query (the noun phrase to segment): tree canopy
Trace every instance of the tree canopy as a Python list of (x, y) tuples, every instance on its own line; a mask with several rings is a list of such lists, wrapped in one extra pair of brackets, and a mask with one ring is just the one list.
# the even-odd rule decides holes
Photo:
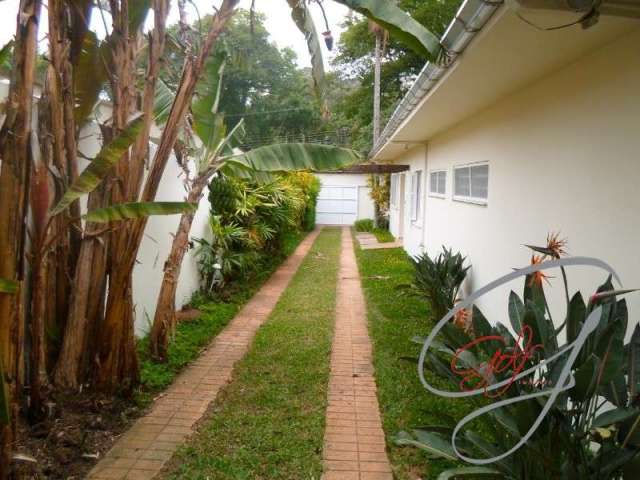
[[(333, 128), (346, 127), (350, 129), (354, 148), (367, 153), (372, 147), (373, 93), (373, 68), (375, 45), (375, 36), (370, 32), (369, 21), (360, 16), (346, 22), (346, 29), (342, 34), (338, 47), (338, 53), (333, 64), (335, 71), (330, 77), (331, 84), (330, 91), (336, 92), (331, 100), (332, 122)], [(398, 102), (404, 95), (427, 60), (434, 60), (423, 57), (399, 42), (390, 34), (384, 56), (382, 67), (382, 96), (381, 100), (383, 120), (389, 118)], [(399, 0), (398, 5), (435, 34), (442, 35), (462, 1), (460, 0)]]

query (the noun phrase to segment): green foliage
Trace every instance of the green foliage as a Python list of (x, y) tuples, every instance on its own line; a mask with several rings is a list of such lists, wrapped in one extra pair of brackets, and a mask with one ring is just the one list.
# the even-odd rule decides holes
[[(218, 111), (226, 113), (227, 128), (231, 128), (244, 117), (246, 130), (246, 142), (249, 147), (272, 143), (274, 138), (290, 141), (300, 141), (307, 135), (323, 130), (320, 105), (311, 87), (308, 71), (297, 67), (295, 54), (290, 48), (278, 49), (265, 27), (265, 17), (259, 13), (254, 17), (253, 32), (249, 12), (240, 8), (230, 21), (218, 48), (226, 50), (229, 56), (224, 69), (224, 82), (219, 100)], [(180, 76), (184, 55), (180, 49), (174, 49), (168, 56), (167, 68), (163, 71), (163, 80), (171, 87), (175, 86)], [(206, 31), (211, 21), (211, 16), (204, 16), (201, 22), (196, 21), (191, 27), (197, 32)], [(178, 26), (169, 29), (172, 35), (177, 35)]]
[(142, 128), (144, 117), (138, 114), (119, 135), (106, 145), (104, 145), (98, 154), (89, 165), (65, 192), (55, 207), (52, 209), (51, 214), (55, 215), (63, 211), (72, 203), (83, 195), (95, 190), (128, 150), (136, 139)]
[(390, 201), (391, 179), (390, 174), (376, 175), (371, 174), (368, 178), (367, 181), (370, 191), (370, 196), (374, 202), (375, 208), (375, 220), (376, 226), (382, 229), (388, 229), (389, 225), (389, 211)]
[[(463, 417), (478, 407), (477, 399), (452, 400), (434, 395), (424, 389), (416, 373), (415, 361), (407, 361), (407, 357), (417, 358), (421, 346), (411, 341), (414, 336), (423, 336), (433, 324), (428, 304), (423, 297), (403, 295), (397, 286), (410, 282), (414, 275), (414, 269), (409, 258), (403, 250), (399, 249), (365, 250), (357, 249), (357, 258), (366, 300), (370, 335), (373, 342), (373, 357), (384, 431), (389, 440), (400, 430), (409, 430), (417, 425), (447, 425), (455, 423), (455, 419)], [(424, 451), (413, 448), (402, 447), (388, 441), (387, 448), (394, 471), (394, 478), (398, 480), (436, 479), (439, 473), (457, 464), (438, 458), (429, 458)], [(437, 377), (435, 373), (426, 371), (428, 381), (440, 388), (449, 388), (447, 381)]]
[[(349, 22), (341, 37), (334, 63), (338, 73), (328, 76), (329, 103), (332, 116), (330, 123), (332, 128), (347, 128), (351, 133), (353, 148), (363, 152), (369, 152), (372, 143), (373, 89), (373, 66), (375, 43), (375, 36), (370, 32), (368, 19), (357, 18)], [(434, 60), (434, 56), (419, 54), (409, 48), (391, 30), (382, 65), (382, 94), (381, 98), (382, 118), (387, 119), (391, 116), (397, 103), (404, 95), (415, 77), (423, 67), (427, 59)], [(397, 5), (433, 33), (439, 36), (444, 33), (462, 0), (399, 0)]]
[(421, 23), (411, 16), (394, 2), (386, 0), (335, 0), (362, 14), (391, 33), (396, 39), (406, 45), (419, 55), (437, 57), (440, 52), (439, 37), (435, 35), (424, 27)]
[(258, 184), (245, 180), (219, 175), (210, 182), (209, 200), (211, 205), (210, 232), (210, 239), (193, 239), (198, 244), (197, 255), (203, 291), (210, 294), (220, 294), (230, 281), (239, 281), (252, 275), (260, 266), (281, 254), (287, 234), (292, 231), (296, 232), (304, 229), (307, 213), (315, 199), (317, 184), (314, 175), (301, 172), (277, 175), (272, 183)]
[(231, 163), (254, 170), (266, 172), (278, 172), (302, 170), (323, 171), (334, 170), (357, 163), (361, 158), (357, 152), (349, 149), (319, 144), (288, 143), (263, 146), (235, 156), (227, 158), (227, 163)]
[(18, 287), (18, 283), (15, 281), (7, 279), (1, 278), (0, 279), (0, 293), (8, 294), (12, 294), (16, 293)]
[[(640, 453), (640, 398), (637, 394), (637, 353), (640, 347), (640, 326), (636, 326), (630, 342), (623, 343), (628, 323), (627, 302), (617, 297), (626, 291), (615, 292), (610, 277), (599, 287), (586, 306), (578, 294), (567, 302), (566, 328), (575, 332), (581, 330), (588, 316), (598, 307), (602, 308), (599, 325), (588, 338), (572, 368), (576, 386), (557, 398), (530, 439), (514, 454), (490, 465), (499, 472), (496, 478), (515, 479), (579, 478), (584, 479), (614, 479), (638, 477), (638, 465), (634, 460)], [(494, 432), (490, 438), (475, 432), (473, 424), (462, 431), (457, 446), (470, 457), (481, 458), (494, 457), (509, 450), (528, 432), (547, 399), (543, 397), (518, 402), (486, 413)], [(508, 309), (511, 323), (519, 334), (523, 326), (530, 327), (534, 336), (531, 345), (540, 344), (526, 360), (526, 369), (558, 354), (562, 347), (556, 339), (564, 327), (556, 329), (547, 305), (541, 273), (526, 277), (522, 297), (511, 291)], [(474, 308), (472, 331), (444, 328), (438, 354), (427, 355), (424, 369), (436, 374), (449, 385), (445, 390), (459, 390), (462, 378), (453, 374), (449, 367), (455, 351), (478, 337), (497, 336), (505, 338), (498, 348), (516, 344), (517, 338), (499, 323), (493, 326), (484, 317), (478, 308)], [(505, 393), (505, 397), (518, 398), (555, 387), (566, 356), (537, 371), (535, 381), (528, 382), (514, 381)], [(403, 434), (399, 441), (412, 444), (442, 458), (448, 458), (445, 452), (435, 452), (442, 438), (451, 438), (450, 432), (441, 435), (433, 428), (418, 428), (410, 435)], [(495, 354), (495, 348), (485, 342), (467, 353), (466, 360), (471, 368), (481, 372)], [(505, 368), (493, 369), (492, 383), (507, 380), (515, 375), (514, 364)], [(603, 412), (602, 408), (608, 401), (614, 408)], [(550, 249), (549, 257), (557, 258)]]
[(141, 390), (138, 398), (139, 402), (145, 404), (150, 402), (157, 393), (169, 386), (177, 374), (188, 364), (199, 356), (202, 350), (232, 319), (244, 304), (250, 299), (282, 261), (294, 251), (301, 239), (301, 235), (294, 234), (287, 236), (284, 240), (282, 255), (278, 257), (274, 257), (271, 262), (262, 265), (263, 269), (247, 281), (237, 284), (235, 290), (226, 297), (224, 302), (220, 301), (212, 303), (209, 298), (198, 293), (191, 299), (191, 306), (199, 309), (202, 313), (197, 319), (181, 322), (177, 326), (175, 337), (169, 346), (168, 362), (164, 363), (155, 362), (149, 355), (148, 337), (143, 338), (138, 345), (138, 352), (141, 368)]
[(379, 243), (388, 243), (393, 242), (395, 241), (395, 237), (387, 230), (379, 228), (374, 228), (373, 232), (377, 239)]
[(373, 219), (361, 219), (356, 221), (355, 220), (354, 227), (357, 232), (373, 232), (375, 226), (374, 221)]
[(211, 410), (212, 415), (202, 423), (197, 434), (177, 454), (177, 458), (166, 478), (221, 479), (320, 479), (322, 472), (322, 450), (329, 378), (329, 361), (335, 312), (335, 283), (338, 272), (340, 248), (340, 229), (325, 229), (320, 235), (265, 324), (259, 329), (248, 353), (234, 368), (234, 380), (220, 394)]
[(103, 208), (92, 210), (83, 216), (88, 221), (96, 223), (105, 223), (130, 219), (136, 219), (156, 215), (170, 215), (188, 212), (195, 212), (198, 205), (184, 202), (134, 202), (132, 203), (118, 204)]
[(410, 286), (410, 291), (425, 298), (429, 301), (435, 320), (441, 319), (454, 305), (458, 298), (458, 293), (462, 283), (465, 279), (470, 266), (464, 267), (466, 258), (459, 253), (454, 254), (451, 249), (443, 248), (443, 252), (439, 254), (433, 259), (426, 253), (410, 259), (416, 271), (413, 282)]

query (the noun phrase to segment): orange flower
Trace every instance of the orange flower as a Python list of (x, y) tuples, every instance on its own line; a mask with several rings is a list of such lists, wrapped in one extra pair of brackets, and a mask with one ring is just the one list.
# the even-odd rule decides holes
[(567, 244), (567, 239), (559, 239), (560, 233), (558, 232), (554, 233), (549, 233), (547, 237), (547, 248), (549, 251), (551, 256), (558, 259), (562, 256), (566, 254), (565, 248)]
[[(531, 274), (530, 286), (532, 287), (535, 285), (541, 286), (544, 279), (550, 285), (549, 279), (550, 277), (543, 273), (543, 271), (537, 271)], [(532, 255), (531, 261), (531, 265), (535, 265), (540, 264), (544, 261), (544, 256), (538, 255)]]
[(454, 325), (458, 328), (466, 332), (466, 333), (470, 333), (472, 328), (472, 315), (470, 309), (460, 309), (455, 315), (453, 321)]

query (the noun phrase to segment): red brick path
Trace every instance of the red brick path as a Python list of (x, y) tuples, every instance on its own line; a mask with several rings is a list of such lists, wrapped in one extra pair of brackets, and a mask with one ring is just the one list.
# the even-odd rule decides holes
[(140, 419), (121, 437), (107, 454), (88, 475), (88, 479), (152, 479), (193, 431), (193, 427), (202, 416), (221, 388), (230, 381), (235, 362), (244, 356), (257, 330), (266, 320), (312, 245), (320, 230), (316, 230), (307, 236), (289, 259), (285, 261), (259, 291), (234, 318), (231, 322), (213, 341), (205, 352), (179, 376), (163, 397), (156, 401), (150, 413)]
[(350, 230), (344, 227), (342, 237), (342, 250), (337, 292), (336, 321), (331, 364), (325, 443), (323, 454), (325, 472), (321, 480), (392, 480), (391, 468), (386, 454), (384, 433), (382, 429), (372, 362), (372, 348), (367, 328), (366, 311)]

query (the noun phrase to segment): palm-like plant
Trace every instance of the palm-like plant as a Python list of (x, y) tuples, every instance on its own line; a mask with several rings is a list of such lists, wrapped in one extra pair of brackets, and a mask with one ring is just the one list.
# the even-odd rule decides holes
[[(547, 397), (558, 382), (569, 352), (562, 353), (563, 347), (556, 338), (564, 330), (568, 343), (574, 342), (586, 323), (589, 315), (601, 307), (598, 326), (589, 336), (571, 369), (576, 385), (558, 396), (534, 433), (518, 451), (487, 466), (460, 467), (445, 472), (438, 478), (494, 478), (535, 480), (552, 478), (601, 480), (638, 478), (640, 467), (640, 327), (636, 325), (629, 343), (624, 342), (628, 324), (627, 303), (618, 297), (629, 291), (615, 291), (610, 276), (585, 303), (579, 291), (567, 303), (567, 313), (561, 327), (556, 329), (548, 308), (541, 276), (532, 273), (526, 279), (522, 298), (512, 291), (509, 297), (508, 309), (511, 325), (516, 334), (529, 330), (532, 336), (530, 345), (535, 345), (521, 370), (530, 368), (554, 357), (559, 357), (525, 381), (513, 381), (502, 393), (502, 400), (515, 399), (534, 394), (536, 398), (525, 399), (487, 412), (482, 431), (491, 432), (489, 436), (478, 433), (476, 423), (458, 433), (456, 444), (459, 452), (470, 458), (495, 458), (510, 450), (527, 434), (547, 402)], [(465, 381), (452, 365), (461, 364), (460, 371), (477, 372), (473, 378), (487, 386), (513, 378), (515, 365), (486, 370), (498, 348), (510, 355), (525, 349), (525, 340), (516, 337), (498, 322), (493, 327), (478, 308), (473, 308), (472, 332), (462, 331), (449, 324), (443, 328), (441, 341), (433, 342), (434, 352), (428, 352), (425, 361), (425, 374), (438, 377), (456, 389)], [(432, 457), (458, 461), (458, 456), (451, 444), (453, 429), (449, 424), (399, 433), (397, 444), (419, 447)], [(557, 258), (552, 249), (533, 247), (538, 252)], [(482, 387), (479, 383), (467, 384), (470, 389)], [(483, 338), (504, 340), (475, 341)]]
[(459, 292), (462, 284), (471, 266), (463, 266), (467, 258), (458, 253), (454, 254), (452, 250), (443, 246), (443, 251), (433, 259), (426, 253), (409, 259), (415, 268), (413, 284), (406, 286), (401, 286), (411, 292), (428, 300), (434, 319), (438, 320), (451, 310), (459, 299)]

